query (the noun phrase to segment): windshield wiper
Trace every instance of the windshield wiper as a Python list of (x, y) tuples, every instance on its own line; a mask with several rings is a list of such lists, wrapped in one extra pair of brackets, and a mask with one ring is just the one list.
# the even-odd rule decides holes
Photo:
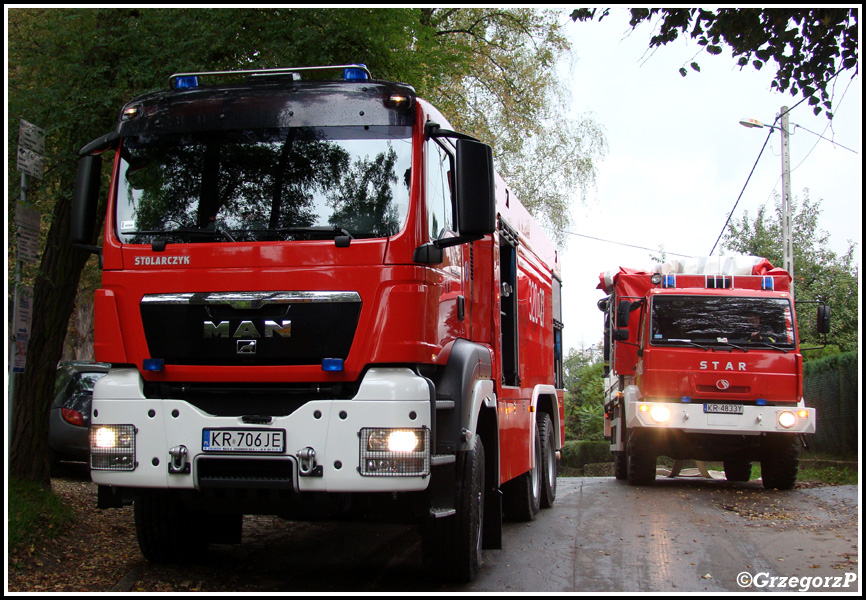
[(304, 233), (316, 235), (332, 235), (335, 237), (347, 237), (350, 239), (354, 239), (352, 235), (344, 228), (333, 226), (306, 226), (302, 227), (286, 227), (267, 230), (282, 233)]
[(320, 236), (326, 239), (330, 237), (334, 239), (337, 246), (348, 246), (350, 242), (354, 237), (349, 231), (343, 228), (334, 226), (293, 226), (291, 227), (283, 227), (268, 229), (254, 229), (232, 230), (236, 234), (251, 234), (258, 236), (280, 234), (305, 234), (311, 237), (316, 236)]
[(745, 347), (731, 343), (727, 341), (723, 341), (719, 340), (717, 343), (729, 346), (732, 348), (735, 348), (741, 350), (747, 353), (749, 349)]
[(786, 348), (775, 345), (765, 341), (759, 340), (758, 340), (748, 342), (753, 345), (759, 345), (762, 347), (766, 347), (781, 351), (786, 354), (790, 351), (790, 348)]
[(176, 235), (184, 237), (193, 237), (197, 236), (210, 237), (221, 237), (231, 242), (236, 241), (228, 231), (219, 228), (211, 229), (185, 228), (158, 230), (144, 230), (128, 232), (122, 232), (123, 235), (138, 236), (136, 235), (165, 236)]
[(699, 348), (705, 350), (713, 350), (712, 347), (696, 343), (689, 339), (667, 339), (658, 341), (655, 343), (671, 343), (682, 344), (691, 346)]

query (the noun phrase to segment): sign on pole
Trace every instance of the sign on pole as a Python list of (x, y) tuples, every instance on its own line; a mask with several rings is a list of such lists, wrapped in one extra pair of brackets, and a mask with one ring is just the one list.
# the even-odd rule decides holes
[(15, 220), (15, 224), (17, 228), (18, 241), (17, 250), (17, 260), (30, 263), (35, 263), (39, 261), (38, 252), (38, 244), (40, 225), (40, 213), (35, 209), (27, 207), (19, 202), (16, 207)]
[(13, 336), (15, 341), (13, 373), (23, 373), (25, 364), (26, 354), (30, 331), (32, 308), (33, 288), (28, 286), (19, 286), (16, 287), (13, 327)]
[(19, 130), (19, 144), (17, 154), (17, 169), (21, 172), (42, 180), (44, 167), (43, 160), (43, 156), (45, 149), (45, 131), (37, 126), (21, 119)]

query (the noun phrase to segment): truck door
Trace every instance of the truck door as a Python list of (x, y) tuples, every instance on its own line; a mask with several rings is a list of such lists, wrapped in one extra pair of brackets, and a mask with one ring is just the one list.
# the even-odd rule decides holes
[[(456, 236), (454, 224), (453, 156), (439, 140), (428, 140), (426, 151), (426, 188), (428, 233), (431, 241)], [(455, 245), (443, 248), (443, 262), (437, 267), (436, 284), (441, 285), (437, 323), (437, 333), (438, 341), (443, 344), (453, 339), (464, 336), (464, 327), (468, 322), (465, 312), (469, 302), (465, 295), (469, 287), (464, 285), (463, 245)]]

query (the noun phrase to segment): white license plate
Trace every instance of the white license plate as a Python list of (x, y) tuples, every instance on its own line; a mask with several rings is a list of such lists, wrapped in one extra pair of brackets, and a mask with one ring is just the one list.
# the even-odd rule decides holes
[(739, 415), (743, 414), (743, 405), (739, 404), (719, 403), (706, 403), (704, 406), (704, 413), (721, 414), (735, 414)]
[(246, 453), (270, 453), (281, 454), (285, 452), (285, 429), (280, 429), (220, 428), (222, 429), (202, 429), (202, 451), (207, 452)]

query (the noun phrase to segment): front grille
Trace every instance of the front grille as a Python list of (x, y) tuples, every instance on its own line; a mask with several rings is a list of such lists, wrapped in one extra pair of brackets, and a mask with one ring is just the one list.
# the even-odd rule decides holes
[(163, 359), (166, 365), (316, 365), (326, 358), (346, 359), (351, 348), (361, 311), (361, 298), (356, 292), (238, 292), (221, 293), (161, 294), (146, 296), (142, 299), (140, 310), (150, 356)]

